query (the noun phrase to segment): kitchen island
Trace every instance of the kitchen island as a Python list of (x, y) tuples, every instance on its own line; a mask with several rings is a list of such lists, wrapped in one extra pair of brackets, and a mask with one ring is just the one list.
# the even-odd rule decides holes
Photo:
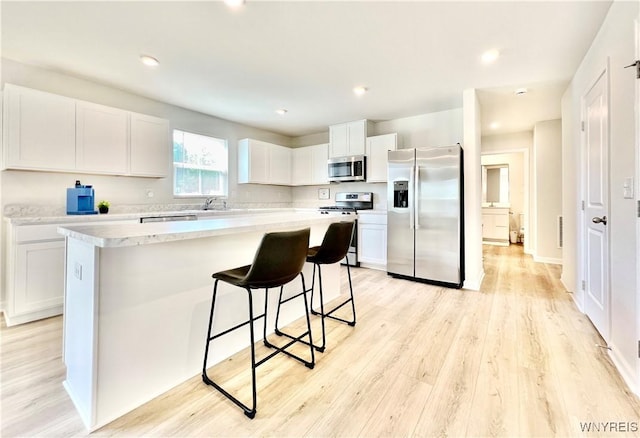
[[(283, 214), (243, 215), (198, 221), (92, 226), (67, 226), (58, 228), (66, 239), (64, 322), (64, 361), (68, 370), (64, 385), (88, 429), (95, 430), (201, 372), (213, 283), (211, 273), (251, 263), (264, 232), (311, 228), (310, 245), (320, 244), (329, 223), (350, 218), (298, 212)], [(245, 320), (247, 314), (246, 293), (232, 286), (220, 283), (214, 333)], [(207, 366), (215, 364), (249, 345), (248, 327), (217, 340)], [(340, 266), (336, 264), (322, 269), (326, 301), (331, 300), (340, 294)], [(281, 310), (280, 322), (284, 325), (304, 315), (304, 306), (295, 300)], [(276, 294), (271, 294), (268, 334), (272, 330)], [(264, 294), (256, 293), (254, 304), (258, 310), (264, 306)], [(310, 286), (312, 266), (308, 264), (304, 268), (305, 279)], [(300, 281), (288, 284), (291, 293), (300, 289)]]

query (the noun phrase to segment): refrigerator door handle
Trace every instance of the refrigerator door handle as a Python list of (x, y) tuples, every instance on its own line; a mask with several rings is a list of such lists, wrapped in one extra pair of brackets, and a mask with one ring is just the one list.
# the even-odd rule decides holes
[(415, 196), (412, 192), (413, 187), (415, 182), (415, 176), (414, 174), (415, 170), (415, 166), (411, 166), (410, 179), (408, 186), (408, 191), (410, 195), (407, 200), (409, 204), (409, 220), (410, 222), (409, 229), (415, 229), (414, 220), (415, 211), (414, 204), (415, 200)]
[(414, 166), (414, 177), (413, 198), (414, 202), (413, 213), (415, 217), (414, 220), (414, 229), (420, 229), (419, 220), (419, 190), (420, 172), (419, 167), (416, 163)]

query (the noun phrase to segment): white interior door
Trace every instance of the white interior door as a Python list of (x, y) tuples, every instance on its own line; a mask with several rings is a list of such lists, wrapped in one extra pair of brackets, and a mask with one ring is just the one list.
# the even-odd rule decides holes
[(586, 184), (584, 225), (586, 250), (585, 267), (586, 278), (585, 285), (585, 312), (604, 339), (608, 342), (610, 331), (609, 267), (609, 235), (608, 231), (609, 187), (608, 181), (609, 157), (608, 95), (607, 80), (607, 71), (604, 70), (593, 86), (583, 97), (584, 132), (583, 137), (585, 157), (585, 166)]
[[(636, 246), (637, 250), (636, 254), (640, 254), (640, 78), (637, 78), (635, 84), (636, 101), (635, 104), (636, 128), (636, 183), (636, 189), (635, 193), (638, 211), (636, 221)], [(640, 61), (640, 12), (635, 21), (635, 30), (636, 36), (635, 47), (636, 61)], [(637, 257), (637, 265), (636, 272), (637, 276), (636, 295), (637, 310), (636, 315), (640, 317), (640, 257)], [(637, 363), (637, 387), (640, 388), (640, 354)], [(640, 320), (636, 327), (638, 339), (640, 339)]]

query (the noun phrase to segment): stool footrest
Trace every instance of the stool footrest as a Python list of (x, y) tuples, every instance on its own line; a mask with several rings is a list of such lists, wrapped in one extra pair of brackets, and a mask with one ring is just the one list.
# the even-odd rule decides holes
[(219, 385), (214, 382), (207, 376), (206, 371), (203, 371), (202, 376), (203, 382), (208, 385), (212, 386), (243, 410), (245, 415), (253, 420), (256, 412), (255, 408), (251, 409), (228, 392)]
[(272, 344), (265, 339), (265, 345), (276, 350), (257, 362), (256, 363), (256, 367), (267, 361), (269, 359), (280, 353), (282, 353), (301, 362), (302, 363), (313, 368), (313, 363), (305, 360), (302, 358), (286, 350), (289, 347), (297, 342), (300, 342), (306, 345), (309, 345), (309, 343), (302, 340), (302, 338), (309, 335), (309, 331), (303, 333), (297, 337), (286, 335), (288, 337), (293, 340), (281, 347)]
[(208, 337), (209, 341), (214, 340), (231, 332), (248, 324), (252, 321), (256, 321), (260, 319), (265, 317), (265, 316), (264, 312), (262, 315), (257, 316), (252, 319), (254, 320), (248, 320), (241, 323), (235, 326), (225, 330), (209, 338)]
[(295, 337), (287, 333), (280, 331), (282, 330), (277, 330), (276, 333), (277, 335), (286, 337), (293, 340), (292, 343), (297, 342), (299, 342), (305, 345), (314, 347), (317, 351), (322, 352), (326, 349), (324, 347), (315, 345), (316, 344), (311, 344), (307, 341)]

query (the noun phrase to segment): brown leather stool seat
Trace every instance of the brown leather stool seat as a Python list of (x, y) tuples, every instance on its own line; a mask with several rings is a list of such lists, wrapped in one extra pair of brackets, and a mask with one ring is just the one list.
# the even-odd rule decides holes
[[(202, 374), (203, 381), (215, 388), (241, 408), (249, 418), (254, 418), (256, 411), (257, 394), (256, 383), (256, 368), (279, 353), (283, 353), (301, 362), (309, 368), (313, 369), (315, 361), (309, 316), (309, 307), (306, 294), (307, 290), (305, 284), (302, 269), (305, 263), (309, 242), (310, 228), (297, 231), (269, 233), (265, 234), (256, 253), (252, 264), (214, 273), (211, 277), (215, 278)], [(250, 331), (251, 365), (252, 379), (252, 406), (249, 407), (233, 396), (210, 378), (207, 373), (207, 361), (210, 349), (210, 342), (248, 324)], [(280, 287), (280, 294), (277, 313), (279, 314), (281, 304), (298, 297), (303, 296), (307, 326), (307, 330), (282, 347), (275, 346), (268, 341), (266, 331), (268, 296), (269, 288)], [(219, 280), (247, 290), (249, 319), (241, 323), (212, 336), (212, 331), (218, 284)], [(266, 346), (275, 349), (275, 351), (256, 362), (255, 347), (254, 321), (263, 318), (263, 341)], [(265, 288), (265, 308), (262, 314), (254, 316), (252, 290)], [(282, 301), (283, 286), (300, 276), (302, 288), (300, 292)], [(298, 341), (310, 346), (310, 359), (307, 360), (286, 350), (286, 349)], [(308, 336), (308, 342), (301, 339)]]

